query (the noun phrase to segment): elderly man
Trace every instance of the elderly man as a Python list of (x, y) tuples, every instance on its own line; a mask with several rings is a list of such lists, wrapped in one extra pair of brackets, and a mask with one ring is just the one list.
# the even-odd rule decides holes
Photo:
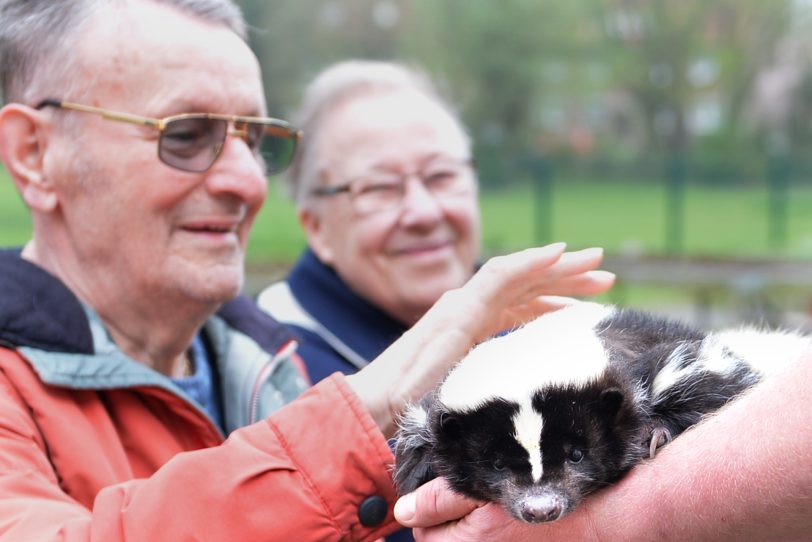
[(570, 281), (588, 280), (595, 263), (556, 245), (492, 260), (465, 286), (448, 293), (416, 325), (366, 369), (350, 377), (334, 376), (295, 399), (306, 387), (284, 330), (237, 295), (242, 285), (244, 249), (252, 222), (266, 195), (265, 171), (286, 167), (300, 134), (285, 122), (266, 118), (258, 62), (244, 41), (242, 16), (230, 0), (0, 0), (0, 66), (6, 104), (0, 111), (0, 157), (32, 214), (33, 238), (21, 251), (7, 250), (0, 255), (0, 540), (372, 540), (394, 530), (388, 437), (403, 406), (425, 393), (474, 342), (562, 302), (538, 296), (563, 277)]

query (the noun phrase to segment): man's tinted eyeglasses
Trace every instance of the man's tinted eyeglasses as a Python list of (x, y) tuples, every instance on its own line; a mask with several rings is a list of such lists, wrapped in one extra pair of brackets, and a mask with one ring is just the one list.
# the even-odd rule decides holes
[(242, 138), (264, 164), (267, 174), (279, 173), (291, 163), (298, 142), (303, 133), (284, 121), (272, 118), (199, 113), (180, 114), (162, 118), (151, 118), (64, 101), (45, 99), (35, 107), (41, 109), (48, 106), (100, 115), (105, 119), (154, 127), (159, 131), (158, 148), (159, 159), (170, 167), (189, 172), (201, 172), (207, 170), (217, 159), (228, 135)]

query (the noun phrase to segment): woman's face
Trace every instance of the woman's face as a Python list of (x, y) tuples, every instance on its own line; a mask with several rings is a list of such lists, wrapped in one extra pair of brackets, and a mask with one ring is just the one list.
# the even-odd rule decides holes
[[(316, 153), (325, 174), (325, 186), (335, 186), (350, 182), (371, 182), (399, 177), (405, 183), (402, 201), (390, 208), (359, 211), (357, 203), (347, 192), (322, 198), (309, 210), (301, 210), (300, 215), (311, 246), (322, 261), (331, 266), (353, 290), (405, 324), (412, 324), (447, 290), (461, 286), (472, 275), (480, 244), (480, 222), (475, 174), (467, 161), (471, 158), (468, 140), (452, 117), (439, 105), (418, 91), (396, 90), (362, 94), (342, 103), (324, 120), (316, 143)], [(443, 164), (453, 164), (457, 174), (466, 176), (468, 189), (437, 197), (420, 178), (447, 169)]]

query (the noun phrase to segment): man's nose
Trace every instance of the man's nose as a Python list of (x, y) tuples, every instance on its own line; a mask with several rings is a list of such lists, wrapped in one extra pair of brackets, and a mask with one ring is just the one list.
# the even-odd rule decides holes
[(267, 178), (262, 164), (255, 153), (241, 137), (227, 137), (220, 155), (207, 173), (207, 188), (214, 193), (232, 193), (248, 203), (263, 202), (267, 193)]

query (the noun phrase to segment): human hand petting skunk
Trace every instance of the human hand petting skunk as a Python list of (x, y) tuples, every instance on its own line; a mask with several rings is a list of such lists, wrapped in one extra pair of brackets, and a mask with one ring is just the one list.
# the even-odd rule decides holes
[[(447, 519), (455, 519), (473, 509), (476, 501), (499, 503), (514, 517), (532, 524), (557, 520), (576, 508), (585, 496), (615, 481), (644, 458), (652, 456), (657, 448), (765, 377), (798, 363), (810, 340), (794, 334), (745, 329), (705, 334), (684, 325), (639, 313), (585, 302), (544, 316), (515, 331), (477, 346), (450, 372), (442, 385), (404, 415), (396, 449), (396, 484), (404, 494), (436, 476), (443, 476), (453, 490), (474, 500), (464, 500), (443, 492), (439, 481), (432, 484), (433, 505), (443, 509)], [(432, 525), (432, 514), (414, 521), (415, 495), (399, 503), (399, 520), (409, 526)]]
[(437, 385), (450, 368), (475, 344), (498, 332), (575, 301), (567, 296), (593, 295), (604, 291), (612, 285), (615, 276), (610, 272), (595, 270), (602, 260), (602, 249), (595, 248), (566, 253), (563, 242), (489, 259), (463, 287), (446, 292), (416, 324), (364, 369), (347, 377), (347, 381), (367, 407), (386, 437), (393, 436), (397, 420), (407, 405), (416, 401)]

